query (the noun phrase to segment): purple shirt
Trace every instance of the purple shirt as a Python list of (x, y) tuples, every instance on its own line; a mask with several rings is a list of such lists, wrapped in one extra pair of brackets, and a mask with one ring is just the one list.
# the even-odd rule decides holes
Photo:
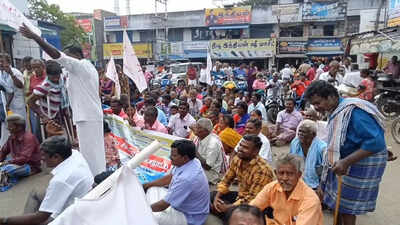
[(303, 119), (303, 118), (300, 112), (296, 110), (292, 111), (294, 112), (289, 113), (288, 114), (286, 110), (282, 110), (284, 111), (279, 112), (277, 116), (277, 120), (276, 123), (281, 125), (282, 128), (288, 128), (286, 129), (296, 130), (298, 125)]
[(198, 159), (193, 159), (183, 165), (172, 170), (172, 179), (168, 189), (168, 192), (164, 200), (168, 203), (175, 209), (181, 212), (185, 215), (188, 225), (203, 225), (207, 219), (209, 212), (210, 199), (208, 182), (206, 176)]

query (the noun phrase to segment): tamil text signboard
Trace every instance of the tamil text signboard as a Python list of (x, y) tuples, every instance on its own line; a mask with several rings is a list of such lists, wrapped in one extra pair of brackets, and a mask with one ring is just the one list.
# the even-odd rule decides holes
[(276, 38), (267, 38), (265, 39), (246, 39), (218, 40), (210, 41), (211, 58), (231, 59), (250, 58), (265, 58), (272, 57), (276, 52)]
[(305, 2), (303, 5), (303, 20), (309, 21), (316, 20), (333, 20), (344, 19), (346, 12), (347, 3), (345, 2), (333, 1), (335, 2), (314, 2), (308, 1), (310, 2)]

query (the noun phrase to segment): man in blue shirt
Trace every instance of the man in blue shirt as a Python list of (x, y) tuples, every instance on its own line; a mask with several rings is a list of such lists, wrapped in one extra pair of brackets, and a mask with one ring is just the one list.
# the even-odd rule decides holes
[(363, 100), (355, 98), (341, 98), (336, 88), (332, 85), (325, 81), (319, 80), (314, 82), (308, 87), (304, 96), (314, 107), (320, 113), (329, 115), (328, 124), (328, 145), (326, 154), (324, 156), (324, 166), (321, 181), (321, 186), (320, 195), (323, 191), (323, 203), (333, 210), (335, 208), (338, 189), (338, 180), (342, 179), (342, 189), (339, 208), (339, 218), (343, 225), (356, 225), (356, 215), (361, 215), (375, 210), (379, 187), (386, 165), (387, 157), (387, 151), (384, 134), (384, 117), (380, 114), (375, 105)]
[[(166, 196), (161, 200), (152, 204), (151, 207), (153, 212), (160, 212), (165, 210), (171, 206), (174, 209), (184, 214), (188, 225), (203, 225), (207, 219), (209, 212), (210, 201), (208, 181), (204, 173), (200, 161), (194, 157), (196, 157), (196, 147), (192, 141), (184, 140), (176, 140), (171, 146), (171, 163), (175, 166), (171, 173), (155, 181), (143, 185), (144, 189), (146, 190), (153, 187), (162, 187), (169, 185)], [(164, 213), (164, 216), (169, 218), (172, 216)]]
[(145, 108), (150, 107), (155, 107), (157, 108), (158, 113), (157, 118), (157, 120), (165, 126), (168, 126), (168, 119), (166, 115), (160, 108), (156, 107), (156, 105), (156, 101), (155, 99), (150, 97), (144, 100), (144, 104)]
[(303, 120), (299, 125), (298, 132), (298, 136), (291, 142), (290, 149), (290, 153), (297, 155), (303, 158), (305, 167), (304, 169), (303, 178), (304, 182), (311, 188), (315, 190), (319, 187), (320, 181), (320, 175), (322, 171), (323, 155), (326, 148), (327, 144), (316, 136), (317, 132), (317, 127), (315, 122), (311, 120)]

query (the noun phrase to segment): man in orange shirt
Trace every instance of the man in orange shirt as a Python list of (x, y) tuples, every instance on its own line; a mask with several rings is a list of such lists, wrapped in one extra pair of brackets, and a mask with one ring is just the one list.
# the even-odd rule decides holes
[(266, 185), (263, 189), (250, 204), (257, 207), (261, 210), (265, 210), (274, 213), (267, 213), (267, 225), (277, 225), (281, 224), (290, 225), (323, 225), (323, 217), (320, 200), (314, 190), (307, 186), (302, 179), (301, 164), (301, 158), (291, 154), (285, 154), (277, 160), (275, 173), (277, 177), (277, 181), (274, 181)]
[(297, 98), (301, 98), (301, 97), (306, 89), (310, 84), (311, 83), (310, 81), (306, 79), (306, 75), (304, 73), (300, 73), (300, 76), (298, 80), (297, 80), (291, 85), (291, 89), (294, 89), (296, 93), (297, 97)]

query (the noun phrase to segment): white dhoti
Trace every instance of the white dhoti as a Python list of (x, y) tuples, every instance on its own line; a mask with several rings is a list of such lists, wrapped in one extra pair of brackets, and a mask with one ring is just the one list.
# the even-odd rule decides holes
[[(153, 212), (153, 214), (157, 221), (159, 225), (187, 225), (186, 218), (183, 213), (176, 210), (170, 206), (166, 210), (159, 212)], [(147, 201), (150, 205), (161, 200), (166, 196), (168, 191), (166, 188), (158, 187), (152, 187), (147, 190), (146, 195), (146, 199)]]
[(91, 170), (94, 176), (97, 175), (106, 170), (105, 150), (104, 145), (104, 140), (103, 121), (81, 121), (76, 123), (79, 146), (80, 151), (88, 163)]

